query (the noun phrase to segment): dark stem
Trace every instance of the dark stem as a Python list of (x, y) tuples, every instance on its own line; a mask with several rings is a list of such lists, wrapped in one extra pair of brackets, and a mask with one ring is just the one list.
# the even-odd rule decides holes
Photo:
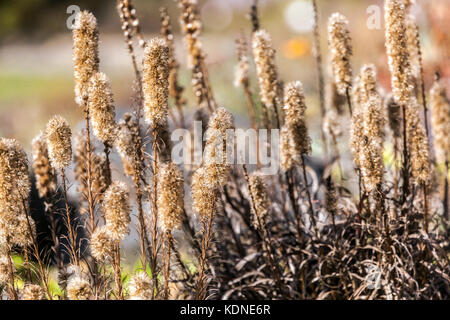
[(352, 109), (352, 105), (350, 92), (350, 88), (348, 85), (346, 89), (346, 94), (347, 102), (350, 114), (351, 118), (353, 114)]
[(165, 272), (164, 276), (165, 276), (164, 297), (165, 300), (167, 300), (169, 296), (170, 292), (169, 288), (170, 270), (170, 259), (172, 243), (172, 236), (170, 231), (166, 231), (166, 255)]
[(18, 300), (18, 296), (16, 291), (15, 289), (14, 274), (14, 270), (11, 259), (11, 250), (10, 235), (6, 236), (6, 245), (8, 249), (7, 259), (8, 263), (9, 284), (8, 289), (9, 287), (9, 294), (14, 300)]
[(310, 213), (311, 220), (315, 231), (316, 236), (319, 237), (319, 235), (317, 227), (317, 222), (316, 222), (312, 199), (309, 189), (306, 170), (305, 159), (305, 158), (303, 154), (301, 155), (302, 161), (302, 169), (305, 187), (306, 192), (309, 205)]
[(153, 212), (152, 248), (152, 257), (151, 261), (152, 267), (152, 275), (154, 283), (155, 288), (157, 289), (157, 275), (155, 271), (157, 266), (157, 235), (158, 237), (157, 228), (158, 213), (157, 202), (157, 185), (158, 181), (157, 177), (158, 173), (157, 144), (157, 140), (158, 138), (156, 126), (153, 126), (152, 130), (153, 136), (153, 196), (152, 200)]

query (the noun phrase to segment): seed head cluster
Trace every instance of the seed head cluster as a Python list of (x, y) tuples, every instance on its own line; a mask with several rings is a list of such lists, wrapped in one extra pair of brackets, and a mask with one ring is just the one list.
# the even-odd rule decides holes
[(440, 79), (435, 81), (431, 89), (430, 94), (431, 115), (434, 137), (434, 146), (437, 160), (440, 164), (450, 160), (450, 103), (446, 93), (445, 83), (443, 79)]
[(351, 65), (352, 49), (350, 33), (348, 27), (348, 21), (345, 17), (338, 13), (334, 13), (329, 19), (328, 24), (328, 41), (331, 57), (331, 64), (335, 83), (339, 94), (345, 95), (347, 90), (351, 87), (352, 81), (352, 69)]
[(48, 122), (46, 129), (46, 136), (49, 158), (52, 166), (56, 169), (63, 169), (69, 166), (71, 161), (72, 156), (71, 137), (71, 131), (70, 127), (68, 123), (62, 116), (56, 115)]
[(271, 37), (267, 31), (261, 29), (253, 33), (252, 44), (254, 61), (255, 61), (260, 93), (261, 102), (268, 107), (272, 108), (276, 105), (276, 101), (280, 96), (278, 73), (275, 58), (275, 50), (273, 46)]
[(180, 228), (181, 226), (184, 208), (184, 182), (183, 173), (179, 167), (171, 162), (162, 164), (158, 173), (158, 199), (157, 197), (158, 212), (163, 230), (170, 233), (172, 231)]
[(91, 118), (91, 121), (94, 133), (100, 141), (110, 145), (112, 144), (115, 138), (115, 132), (116, 128), (115, 119), (115, 109), (113, 105), (113, 98), (111, 88), (109, 81), (104, 73), (98, 72), (92, 76), (88, 92), (89, 92), (88, 104)]
[(56, 191), (56, 174), (54, 169), (51, 165), (48, 153), (47, 142), (44, 134), (42, 132), (32, 140), (32, 151), (33, 163), (32, 163), (36, 181), (36, 187), (38, 191), (41, 198), (48, 196)]
[(88, 97), (88, 90), (91, 77), (98, 71), (99, 67), (98, 44), (98, 36), (97, 21), (93, 14), (87, 11), (83, 11), (77, 14), (73, 30), (73, 57), (75, 86), (75, 100), (79, 106), (83, 106)]
[(145, 49), (143, 63), (143, 86), (144, 104), (145, 118), (149, 124), (156, 125), (163, 123), (166, 120), (168, 109), (169, 79), (169, 50), (165, 41), (160, 38), (155, 38), (148, 43)]
[(412, 83), (411, 74), (410, 55), (408, 49), (408, 40), (406, 32), (406, 14), (403, 0), (385, 0), (385, 28), (386, 44), (389, 66), (391, 74), (391, 83), (394, 97), (397, 103), (404, 104), (408, 102), (413, 88)]
[(306, 123), (305, 113), (306, 109), (304, 98), (303, 88), (301, 82), (297, 81), (286, 85), (284, 97), (284, 102), (285, 124), (281, 132), (282, 138), (281, 160), (282, 168), (286, 171), (301, 163), (301, 155), (308, 155), (311, 151), (311, 144)]

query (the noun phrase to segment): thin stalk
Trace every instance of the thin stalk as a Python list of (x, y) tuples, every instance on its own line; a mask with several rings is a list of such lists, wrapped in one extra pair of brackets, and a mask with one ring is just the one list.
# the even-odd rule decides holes
[(321, 132), (322, 142), (324, 150), (325, 159), (329, 158), (328, 157), (327, 142), (324, 128), (323, 124), (325, 116), (325, 108), (324, 85), (324, 81), (322, 59), (320, 42), (319, 21), (319, 14), (316, 0), (312, 0), (313, 7), (314, 11), (314, 41), (315, 51), (316, 65), (318, 77), (319, 99), (320, 103), (321, 119)]
[(123, 300), (122, 285), (121, 275), (120, 258), (120, 241), (118, 241), (115, 245), (114, 259), (113, 260), (115, 275), (115, 281), (117, 293), (117, 297), (121, 300)]
[(111, 146), (110, 147), (109, 143), (104, 143), (104, 150), (106, 161), (106, 166), (107, 170), (106, 175), (107, 173), (106, 181), (106, 185), (108, 186), (111, 184), (112, 180), (111, 167), (110, 163), (110, 159), (109, 154), (110, 156)]
[(92, 235), (95, 230), (96, 226), (95, 222), (94, 209), (95, 203), (94, 205), (94, 200), (92, 192), (92, 179), (91, 156), (91, 152), (90, 129), (90, 122), (89, 107), (85, 103), (85, 108), (86, 136), (86, 144), (87, 162), (86, 166), (87, 170), (87, 189), (88, 201), (90, 221), (91, 227), (90, 231)]
[(267, 255), (268, 263), (271, 268), (275, 278), (275, 281), (281, 294), (285, 296), (281, 280), (280, 271), (273, 258), (273, 253), (274, 251), (272, 245), (272, 240), (270, 234), (265, 227), (265, 224), (261, 220), (260, 215), (257, 211), (255, 204), (255, 199), (253, 193), (251, 192), (248, 173), (245, 165), (243, 165), (243, 170), (245, 179), (247, 183), (247, 189), (251, 199), (251, 205), (256, 217), (258, 228), (262, 234), (261, 238), (263, 239), (263, 248)]
[(352, 105), (350, 92), (350, 88), (348, 85), (346, 89), (346, 94), (347, 102), (350, 114), (351, 118), (353, 114), (352, 109)]
[(28, 231), (32, 239), (32, 243), (34, 252), (34, 254), (38, 262), (40, 276), (43, 284), (48, 296), (49, 300), (52, 300), (52, 296), (49, 289), (48, 281), (46, 273), (44, 269), (44, 266), (39, 254), (37, 238), (35, 234), (32, 231), (29, 214), (25, 201), (23, 201), (23, 204), (26, 216), (27, 221), (27, 225)]
[(402, 192), (402, 197), (401, 202), (403, 205), (406, 201), (409, 193), (409, 162), (408, 153), (407, 138), (407, 134), (406, 111), (406, 107), (403, 103), (402, 107), (403, 133), (403, 154), (402, 175), (403, 179)]
[(428, 190), (426, 182), (423, 182), (422, 185), (424, 200), (424, 228), (426, 233), (428, 233), (428, 227), (429, 223), (428, 219), (429, 211), (428, 213), (429, 208), (428, 201)]
[(158, 173), (157, 140), (158, 138), (156, 126), (153, 126), (152, 130), (153, 136), (153, 196), (152, 200), (153, 212), (152, 248), (152, 257), (151, 261), (152, 269), (152, 275), (154, 283), (155, 288), (157, 289), (157, 276), (155, 271), (157, 266), (157, 235), (158, 237), (157, 228), (158, 213), (157, 202), (157, 186), (158, 182), (157, 177)]
[[(252, 127), (255, 132), (257, 132), (258, 128), (255, 115), (255, 105), (252, 96), (251, 90), (249, 85), (249, 81), (248, 80), (243, 83), (243, 87), (247, 102), (247, 105)], [(259, 140), (259, 136), (257, 136), (257, 167), (260, 168), (261, 166), (260, 159), (260, 155), (259, 148), (260, 150)]]
[(9, 287), (8, 285), (9, 292), (9, 296), (13, 298), (13, 300), (18, 300), (18, 296), (16, 291), (15, 288), (14, 274), (11, 256), (11, 248), (10, 235), (6, 236), (6, 245), (8, 249), (7, 259), (8, 263)]
[[(444, 208), (444, 217), (447, 217), (447, 221), (450, 221), (450, 215), (448, 206), (449, 200), (449, 181), (448, 177), (449, 173), (449, 162), (450, 161), (446, 160), (445, 165), (444, 188), (443, 206)], [(448, 156), (445, 158), (448, 159)]]
[(138, 209), (139, 232), (140, 245), (141, 257), (141, 261), (142, 267), (145, 272), (147, 264), (146, 251), (146, 230), (142, 202), (142, 193), (139, 176), (140, 176), (138, 172), (135, 167), (134, 174), (134, 179)]
[[(204, 300), (206, 295), (206, 286), (204, 282), (205, 274), (205, 269), (207, 261), (207, 252), (211, 238), (211, 232), (213, 217), (214, 217), (215, 205), (214, 206), (212, 212), (206, 217), (202, 217), (202, 232), (201, 251), (199, 265), (199, 273), (197, 281), (197, 286), (196, 284), (197, 289), (195, 297), (196, 300)], [(216, 196), (214, 193), (214, 205), (216, 200)]]
[(302, 224), (300, 216), (302, 216), (295, 198), (294, 187), (291, 177), (292, 175), (292, 171), (285, 173), (285, 177), (288, 188), (288, 192), (290, 200), (294, 213), (294, 214), (296, 221), (296, 227), (298, 235), (299, 243), (303, 243), (303, 237), (301, 227)]
[(61, 271), (63, 267), (63, 261), (62, 256), (60, 250), (59, 237), (57, 236), (56, 229), (57, 228), (55, 219), (54, 212), (52, 209), (52, 205), (51, 200), (46, 197), (45, 199), (44, 197), (44, 203), (48, 204), (50, 201), (50, 205), (46, 205), (46, 209), (48, 207), (48, 217), (50, 228), (51, 236), (53, 244), (51, 248), (52, 251), (55, 256), (55, 260), (59, 270)]
[(170, 259), (172, 243), (172, 236), (171, 231), (167, 231), (166, 234), (166, 259), (164, 277), (165, 275), (164, 295), (164, 299), (167, 300), (169, 296), (170, 292), (169, 286), (170, 272)]
[(314, 210), (311, 196), (308, 185), (306, 169), (305, 160), (305, 158), (303, 154), (301, 155), (302, 159), (302, 169), (305, 187), (306, 192), (309, 205), (310, 216), (312, 221), (317, 238), (319, 235), (317, 227), (317, 222), (316, 222)]
[(62, 181), (63, 183), (63, 194), (65, 202), (66, 216), (67, 230), (68, 228), (69, 234), (69, 245), (71, 252), (72, 257), (76, 265), (79, 266), (79, 262), (78, 257), (76, 250), (76, 239), (74, 234), (73, 229), (68, 201), (67, 193), (66, 178), (65, 170), (63, 167), (61, 170)]

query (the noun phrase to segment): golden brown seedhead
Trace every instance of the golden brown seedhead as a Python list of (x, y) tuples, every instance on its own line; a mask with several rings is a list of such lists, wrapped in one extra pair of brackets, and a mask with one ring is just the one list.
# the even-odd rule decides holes
[(46, 137), (49, 156), (50, 161), (52, 166), (56, 169), (63, 169), (69, 166), (71, 161), (72, 156), (71, 137), (71, 130), (69, 125), (67, 121), (61, 116), (57, 115), (50, 119), (47, 125), (46, 130)]
[(99, 67), (98, 42), (98, 36), (97, 21), (93, 14), (87, 11), (83, 11), (77, 14), (73, 31), (73, 57), (75, 86), (75, 100), (79, 106), (83, 106), (87, 102), (89, 82), (92, 76), (98, 71)]
[(143, 61), (143, 86), (144, 104), (145, 118), (148, 123), (155, 126), (162, 123), (166, 120), (168, 109), (169, 79), (169, 74), (170, 70), (169, 65), (169, 50), (165, 41), (160, 38), (153, 38), (147, 45), (145, 49)]

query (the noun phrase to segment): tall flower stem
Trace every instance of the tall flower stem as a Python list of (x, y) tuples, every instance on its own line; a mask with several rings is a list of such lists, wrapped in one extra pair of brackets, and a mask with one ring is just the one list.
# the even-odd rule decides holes
[(7, 259), (8, 263), (7, 265), (9, 278), (9, 284), (8, 288), (9, 292), (9, 296), (13, 298), (14, 300), (18, 300), (18, 296), (16, 290), (15, 291), (14, 271), (11, 259), (11, 246), (10, 235), (6, 236), (6, 245), (8, 249)]
[(195, 299), (202, 300), (206, 299), (206, 294), (207, 290), (205, 282), (205, 271), (207, 260), (207, 251), (208, 251), (211, 238), (211, 231), (215, 208), (215, 202), (216, 196), (214, 193), (214, 205), (213, 209), (208, 216), (202, 216), (202, 231), (201, 252), (199, 262), (199, 273), (196, 286), (197, 290), (195, 295)]
[(115, 245), (114, 256), (113, 260), (115, 276), (115, 280), (117, 295), (118, 299), (123, 300), (122, 285), (121, 273), (120, 260), (120, 241), (116, 241), (118, 242)]
[(324, 85), (324, 81), (322, 59), (320, 42), (319, 21), (319, 16), (317, 4), (317, 0), (312, 0), (313, 7), (314, 11), (314, 46), (318, 79), (319, 96), (321, 116), (321, 134), (325, 157), (327, 160), (328, 156), (328, 150), (326, 137), (323, 122), (324, 124), (325, 112), (325, 106)]
[(90, 121), (89, 108), (86, 102), (84, 110), (85, 114), (86, 138), (86, 144), (87, 162), (86, 166), (87, 174), (87, 190), (88, 202), (90, 221), (90, 229), (91, 235), (95, 230), (96, 226), (94, 212), (94, 200), (92, 192), (92, 182), (91, 151), (90, 128)]
[(173, 241), (171, 231), (168, 230), (166, 233), (166, 255), (165, 270), (164, 274), (165, 278), (164, 293), (164, 299), (167, 300), (169, 296), (170, 292), (169, 286), (170, 272), (170, 263), (171, 249)]
[(155, 287), (157, 290), (157, 276), (156, 272), (157, 262), (157, 255), (158, 251), (157, 244), (157, 238), (158, 234), (157, 229), (158, 216), (157, 199), (157, 188), (158, 182), (157, 178), (158, 172), (158, 145), (157, 141), (158, 137), (156, 126), (153, 126), (152, 130), (153, 136), (153, 196), (152, 200), (153, 212), (152, 248), (152, 257), (151, 261), (152, 271), (152, 275)]

